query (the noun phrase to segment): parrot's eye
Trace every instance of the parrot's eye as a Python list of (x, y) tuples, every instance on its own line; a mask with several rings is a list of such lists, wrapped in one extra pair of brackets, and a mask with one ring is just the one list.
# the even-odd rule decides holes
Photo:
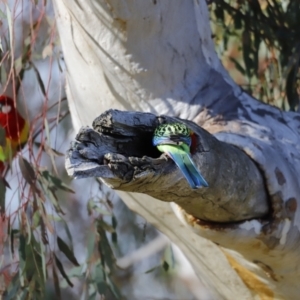
[(1, 112), (5, 114), (7, 114), (11, 111), (12, 107), (10, 105), (6, 104), (0, 106), (1, 108)]

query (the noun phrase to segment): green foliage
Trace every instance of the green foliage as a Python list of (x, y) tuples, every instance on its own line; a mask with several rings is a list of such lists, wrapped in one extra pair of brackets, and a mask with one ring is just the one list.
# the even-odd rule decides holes
[(219, 0), (210, 2), (210, 11), (214, 37), (217, 51), (222, 59), (225, 66), (233, 78), (251, 94), (255, 97), (263, 101), (284, 109), (296, 110), (299, 104), (299, 80), (300, 42), (299, 38), (300, 34), (300, 2), (291, 0), (282, 1), (276, 0)]
[[(6, 245), (10, 252), (10, 257), (14, 257), (17, 262), (17, 271), (12, 275), (4, 295), (6, 299), (45, 299), (47, 283), (52, 282), (56, 299), (62, 299), (62, 289), (74, 286), (73, 279), (81, 280), (83, 286), (80, 298), (85, 299), (97, 299), (108, 296), (112, 299), (122, 299), (121, 294), (112, 279), (112, 272), (115, 268), (115, 257), (108, 239), (108, 235), (114, 235), (116, 241), (116, 220), (112, 213), (102, 208), (104, 202), (99, 199), (91, 199), (88, 203), (88, 212), (90, 216), (96, 216), (87, 237), (87, 248), (86, 259), (79, 263), (74, 253), (72, 236), (67, 223), (64, 219), (64, 213), (61, 207), (57, 192), (61, 191), (69, 193), (75, 193), (62, 180), (52, 174), (47, 170), (34, 166), (23, 157), (19, 156), (19, 164), (23, 177), (30, 189), (30, 196), (24, 204), (18, 211), (19, 226), (18, 230), (8, 225)], [(112, 217), (112, 224), (108, 224), (102, 217), (104, 215)], [(59, 222), (64, 230), (55, 230)], [(65, 234), (68, 239), (63, 239), (59, 234)]]
[[(45, 1), (44, 6), (35, 7), (27, 1), (24, 10), (24, 2), (11, 2), (3, 5), (0, 9), (0, 77), (1, 93), (11, 93), (14, 99), (25, 97), (24, 105), (29, 110), (33, 101), (32, 94), (27, 95), (26, 76), (31, 76), (30, 83), (37, 88), (38, 100), (36, 106), (40, 105), (41, 114), (31, 117), (30, 137), (25, 150), (28, 155), (26, 159), (20, 155), (18, 160), (21, 173), (15, 172), (15, 168), (7, 169), (5, 175), (12, 171), (13, 176), (18, 177), (19, 185), (12, 202), (19, 200), (18, 206), (5, 212), (5, 205), (11, 209), (9, 200), (5, 198), (9, 185), (4, 176), (0, 181), (0, 255), (0, 299), (10, 299), (46, 299), (49, 295), (49, 291), (55, 293), (51, 299), (62, 299), (67, 289), (75, 285), (80, 299), (100, 299), (99, 295), (108, 296), (112, 299), (120, 299), (121, 295), (112, 279), (112, 274), (115, 267), (115, 259), (107, 236), (111, 237), (113, 243), (117, 243), (117, 221), (111, 210), (109, 205), (105, 205), (105, 200), (93, 199), (88, 202), (87, 208), (89, 217), (86, 221), (92, 223), (85, 246), (87, 247), (86, 259), (79, 261), (74, 250), (71, 226), (77, 221), (69, 221), (70, 214), (67, 210), (66, 200), (75, 197), (74, 192), (67, 184), (57, 165), (57, 158), (64, 155), (51, 146), (57, 142), (50, 139), (54, 137), (51, 132), (69, 113), (68, 108), (63, 109), (65, 97), (50, 106), (49, 102), (54, 100), (53, 94), (59, 95), (63, 91), (57, 86), (51, 91), (52, 69), (56, 62), (61, 73), (58, 77), (63, 75), (63, 69), (59, 41), (51, 10)], [(40, 165), (42, 156), (52, 163), (48, 168)], [(0, 127), (0, 145), (5, 143), (4, 130)], [(44, 66), (48, 63), (49, 70), (41, 72), (41, 62)], [(60, 82), (63, 90), (64, 83)]]
[[(123, 299), (114, 278), (115, 258), (112, 248), (118, 241), (116, 230), (118, 222), (106, 200), (93, 198), (88, 201), (86, 209), (91, 222), (85, 241), (86, 253), (79, 259), (74, 251), (73, 239), (64, 205), (62, 200), (75, 193), (64, 181), (56, 166), (57, 157), (63, 155), (51, 147), (51, 130), (70, 113), (66, 110), (51, 121), (44, 114), (40, 130), (32, 135), (31, 148), (35, 146), (49, 156), (53, 172), (46, 168), (42, 168), (35, 160), (32, 148), (29, 161), (19, 155), (19, 167), (22, 174), (19, 190), (19, 206), (14, 215), (4, 216), (5, 194), (8, 184), (4, 178), (0, 180), (1, 234), (0, 251), (4, 253), (5, 258), (0, 264), (0, 275), (6, 274), (4, 299), (46, 299), (50, 289), (54, 293), (52, 299), (63, 299), (65, 291), (76, 285), (79, 299), (91, 300), (100, 298), (113, 299)], [(218, 0), (209, 2), (216, 49), (230, 73), (239, 84), (256, 98), (284, 109), (296, 110), (299, 104), (300, 18), (300, 1), (252, 0)], [(44, 50), (37, 53), (34, 43), (40, 24), (33, 24), (24, 37), (22, 48), (17, 57), (12, 55), (13, 43), (13, 18), (9, 7), (5, 4), (5, 11), (0, 11), (0, 19), (8, 21), (7, 36), (0, 36), (0, 82), (5, 83), (12, 80), (17, 95), (27, 71), (32, 70), (38, 87), (45, 100), (48, 99), (48, 86), (41, 75), (33, 57), (43, 58), (50, 55), (57, 59), (59, 52), (52, 51), (55, 43), (52, 36), (45, 37)], [(176, 268), (171, 247), (167, 247), (163, 254), (161, 264), (147, 271), (147, 273), (154, 271), (159, 273), (162, 277), (172, 273)], [(42, 131), (45, 139), (35, 141)], [(0, 145), (3, 141), (3, 130), (0, 130)]]
[(159, 266), (154, 266), (154, 267), (150, 269), (145, 272), (146, 274), (151, 273), (155, 271), (157, 272), (157, 274), (168, 277), (176, 272), (176, 262), (175, 260), (173, 251), (172, 246), (170, 243), (164, 250), (163, 254), (161, 258), (161, 264), (157, 265)]
[[(82, 291), (80, 295), (80, 299), (99, 299), (99, 296), (111, 299), (123, 299), (117, 287), (112, 279), (113, 277), (113, 271), (116, 267), (115, 262), (115, 257), (106, 234), (112, 231), (112, 227), (101, 219), (95, 219), (88, 233), (87, 240), (87, 248), (86, 259), (80, 265), (69, 270), (68, 274), (68, 278), (81, 280), (83, 284)], [(69, 282), (67, 278), (65, 278), (65, 282), (61, 283), (61, 287), (65, 287)], [(105, 230), (109, 228), (109, 232)]]

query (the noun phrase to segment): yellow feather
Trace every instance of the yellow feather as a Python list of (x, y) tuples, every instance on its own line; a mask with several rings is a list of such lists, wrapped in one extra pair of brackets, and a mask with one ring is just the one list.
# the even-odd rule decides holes
[(20, 133), (19, 138), (15, 140), (8, 138), (5, 139), (5, 145), (1, 146), (0, 147), (0, 161), (5, 162), (11, 162), (14, 156), (26, 143), (28, 139), (29, 131), (29, 123), (26, 121), (23, 128)]

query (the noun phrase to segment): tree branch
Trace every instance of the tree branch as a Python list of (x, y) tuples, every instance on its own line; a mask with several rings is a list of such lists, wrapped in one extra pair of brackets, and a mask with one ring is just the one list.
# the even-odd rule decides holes
[[(244, 202), (250, 206), (246, 211), (251, 212), (255, 205), (251, 206), (251, 190), (254, 203), (260, 205), (254, 193), (262, 197), (262, 204), (266, 204), (266, 199), (260, 191), (265, 185), (272, 209), (268, 217), (230, 223), (203, 222), (192, 214), (187, 213), (190, 203), (183, 209), (177, 205), (173, 205), (177, 218), (173, 214), (168, 204), (154, 199), (147, 195), (127, 192), (119, 192), (123, 200), (131, 209), (140, 214), (177, 244), (189, 258), (199, 277), (223, 299), (275, 298), (297, 299), (299, 292), (299, 266), (300, 190), (299, 181), (300, 159), (299, 114), (284, 112), (255, 100), (236, 85), (229, 77), (216, 55), (211, 37), (208, 12), (204, 0), (182, 1), (176, 6), (172, 0), (158, 1), (84, 1), (56, 0), (54, 3), (62, 46), (66, 53), (68, 101), (74, 125), (79, 130), (80, 126), (89, 124), (98, 114), (110, 108), (145, 111), (179, 117), (192, 120), (215, 136), (218, 140), (213, 139), (206, 133), (199, 132), (199, 140), (210, 147), (210, 153), (199, 150), (193, 156), (210, 185), (206, 193), (222, 193), (222, 183), (213, 179), (220, 178), (229, 184), (223, 190), (227, 199), (230, 190), (241, 183), (247, 195)], [(178, 194), (188, 187), (173, 163), (159, 158), (159, 153), (155, 154), (150, 143), (151, 132), (157, 123), (145, 126), (142, 130), (147, 137), (146, 152), (130, 153), (126, 149), (137, 151), (138, 139), (134, 139), (135, 120), (128, 114), (119, 119), (107, 120), (108, 124), (99, 126), (100, 132), (90, 134), (97, 137), (92, 148), (83, 133), (69, 153), (69, 172), (78, 176), (103, 176), (103, 180), (115, 188), (137, 191), (149, 187), (145, 194), (154, 190), (149, 183), (158, 178), (155, 192), (168, 197), (166, 190), (162, 191), (162, 186), (167, 184)], [(207, 215), (211, 199), (205, 200), (207, 208), (196, 213), (204, 218), (229, 220), (232, 215), (216, 206), (215, 211), (221, 215)], [(240, 218), (243, 198), (235, 198), (236, 209), (232, 211)], [(118, 121), (126, 129), (119, 135)], [(205, 165), (208, 160), (216, 167), (208, 169)], [(238, 170), (243, 162), (250, 170)], [(225, 171), (227, 166), (233, 169), (229, 176)], [(262, 179), (258, 180), (259, 175), (256, 164), (262, 172)], [(201, 237), (209, 239), (219, 245), (204, 241)], [(237, 163), (230, 156), (242, 159)], [(106, 149), (99, 150), (99, 145), (105, 145)], [(220, 250), (226, 252), (227, 261)], [(163, 176), (169, 179), (162, 184)], [(232, 205), (224, 202), (226, 208)], [(251, 158), (255, 163), (251, 168)], [(233, 268), (229, 269), (228, 260)], [(114, 139), (119, 142), (112, 145)], [(182, 220), (188, 227), (182, 226)], [(201, 196), (202, 190), (196, 192)], [(142, 122), (138, 118), (137, 125)]]
[[(241, 150), (229, 144), (219, 141), (212, 135), (194, 123), (190, 121), (164, 116), (157, 117), (153, 114), (136, 112), (126, 112), (114, 110), (109, 110), (94, 120), (93, 129), (86, 127), (81, 129), (76, 138), (77, 142), (72, 146), (68, 154), (67, 167), (69, 174), (78, 178), (87, 177), (101, 177), (104, 182), (114, 189), (125, 191), (145, 193), (163, 201), (177, 203), (188, 213), (202, 220), (217, 222), (232, 222), (266, 216), (269, 210), (263, 180), (259, 170), (250, 158)], [(197, 146), (192, 158), (209, 184), (209, 188), (191, 189), (174, 162), (163, 155), (152, 145), (153, 131), (161, 123), (182, 121), (196, 133), (197, 139)]]

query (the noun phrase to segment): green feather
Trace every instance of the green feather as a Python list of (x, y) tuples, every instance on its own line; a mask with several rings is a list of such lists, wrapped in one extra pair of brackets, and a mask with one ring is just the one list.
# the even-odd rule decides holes
[(207, 187), (208, 185), (207, 183), (198, 170), (193, 161), (190, 155), (189, 146), (184, 143), (180, 145), (157, 145), (158, 150), (165, 153), (172, 158), (172, 159), (176, 164), (188, 182), (190, 186), (194, 189), (203, 186)]

